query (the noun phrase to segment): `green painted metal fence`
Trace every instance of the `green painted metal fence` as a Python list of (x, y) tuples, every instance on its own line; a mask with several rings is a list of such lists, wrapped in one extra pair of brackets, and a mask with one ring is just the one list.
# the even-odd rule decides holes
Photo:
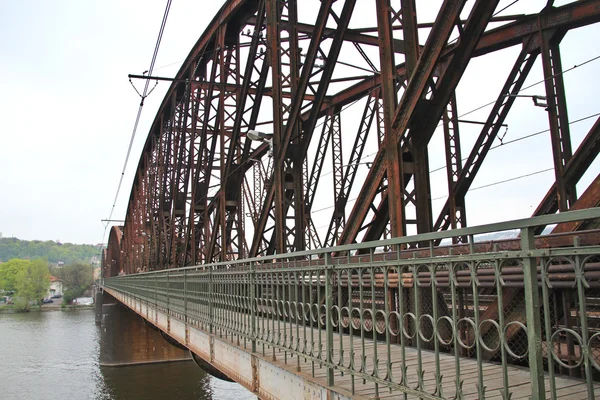
[[(233, 341), (249, 351), (276, 358), (317, 376), (323, 375), (329, 385), (345, 385), (352, 393), (359, 393), (362, 387), (369, 386), (373, 396), (383, 396), (391, 392), (422, 398), (463, 398), (469, 393), (478, 398), (514, 398), (525, 389), (532, 398), (557, 398), (572, 384), (578, 384), (589, 398), (595, 398), (600, 377), (600, 236), (598, 231), (534, 238), (534, 227), (565, 222), (600, 218), (600, 209), (596, 208), (472, 228), (296, 253), (144, 273), (104, 279), (104, 286), (135, 297), (191, 325)], [(510, 231), (516, 239), (485, 241), (487, 233)], [(525, 374), (527, 385), (517, 383)], [(462, 239), (467, 243), (451, 244)]]

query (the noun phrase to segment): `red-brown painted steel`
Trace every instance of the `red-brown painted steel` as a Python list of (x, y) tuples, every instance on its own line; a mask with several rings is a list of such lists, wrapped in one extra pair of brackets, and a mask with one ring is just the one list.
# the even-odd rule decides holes
[[(194, 46), (171, 85), (156, 116), (141, 155), (130, 196), (124, 227), (111, 230), (110, 245), (103, 257), (104, 276), (196, 264), (368, 240), (419, 232), (466, 226), (465, 197), (510, 108), (538, 54), (542, 54), (556, 180), (535, 214), (567, 210), (579, 200), (574, 188), (598, 154), (600, 122), (596, 123), (580, 147), (572, 152), (560, 54), (562, 37), (571, 29), (600, 22), (600, 0), (584, 0), (542, 10), (529, 10), (527, 15), (497, 15), (497, 1), (446, 0), (417, 16), (421, 0), (378, 0), (368, 4), (354, 0), (310, 2), (291, 0), (228, 0)], [(461, 148), (457, 104), (462, 104), (455, 90), (471, 60), (518, 44), (524, 47), (473, 148)], [(429, 161), (430, 141), (438, 125), (443, 125), (449, 196), (436, 222), (432, 216)], [(261, 143), (248, 139), (248, 130), (265, 131), (267, 140)], [(585, 204), (595, 204), (596, 189), (586, 193)], [(465, 150), (471, 154), (463, 166), (460, 155)], [(407, 217), (406, 206), (413, 204), (417, 210)], [(347, 109), (358, 101), (360, 113)], [(371, 17), (360, 11), (371, 6)], [(359, 194), (351, 211), (351, 196)]]

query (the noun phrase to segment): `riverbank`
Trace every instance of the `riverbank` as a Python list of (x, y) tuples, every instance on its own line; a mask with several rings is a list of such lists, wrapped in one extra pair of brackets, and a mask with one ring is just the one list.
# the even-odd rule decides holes
[(13, 305), (0, 305), (0, 313), (21, 313), (34, 312), (57, 311), (70, 311), (90, 309), (94, 309), (94, 305), (51, 305), (37, 306), (33, 306), (27, 311), (18, 309)]

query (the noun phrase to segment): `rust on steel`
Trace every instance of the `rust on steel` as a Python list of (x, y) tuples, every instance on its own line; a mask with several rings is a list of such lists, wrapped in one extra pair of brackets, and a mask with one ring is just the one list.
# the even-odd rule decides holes
[[(587, 189), (577, 186), (598, 154), (600, 126), (598, 120), (578, 147), (572, 142), (561, 54), (567, 32), (600, 22), (600, 0), (585, 0), (541, 9), (519, 3), (522, 13), (499, 10), (498, 1), (446, 0), (424, 11), (420, 0), (379, 0), (367, 3), (348, 0), (309, 2), (294, 0), (228, 0), (210, 22), (171, 81), (147, 137), (134, 178), (124, 225), (112, 229), (107, 251), (103, 255), (104, 276), (187, 266), (332, 246), (466, 227), (470, 209), (486, 205), (468, 205), (465, 199), (495, 140), (530, 72), (539, 67), (547, 102), (548, 140), (554, 171), (554, 184), (542, 194), (534, 216), (598, 205), (597, 178)], [(511, 47), (520, 49), (508, 74), (489, 78), (505, 83), (482, 125), (472, 146), (461, 144), (459, 108), (463, 98), (456, 88), (465, 76), (473, 73), (468, 67), (473, 59), (504, 51)], [(432, 206), (430, 158), (445, 160), (448, 195), (442, 208)], [(593, 222), (560, 226), (559, 232), (596, 228)], [(454, 245), (462, 246), (469, 238), (456, 237)], [(383, 249), (387, 251), (420, 251), (418, 243), (414, 249)], [(438, 127), (444, 127), (438, 144), (434, 133)], [(430, 155), (433, 147), (444, 151)]]

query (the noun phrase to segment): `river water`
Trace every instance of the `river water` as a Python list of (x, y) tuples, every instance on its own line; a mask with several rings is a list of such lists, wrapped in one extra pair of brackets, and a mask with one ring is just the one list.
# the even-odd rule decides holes
[(89, 399), (94, 400), (140, 399), (151, 400), (185, 399), (218, 400), (248, 400), (257, 398), (238, 384), (221, 381), (206, 374), (192, 362), (183, 362), (111, 368), (99, 367), (99, 327), (94, 323), (94, 310), (55, 311), (14, 314), (0, 313), (0, 400), (52, 399), (69, 400)]

